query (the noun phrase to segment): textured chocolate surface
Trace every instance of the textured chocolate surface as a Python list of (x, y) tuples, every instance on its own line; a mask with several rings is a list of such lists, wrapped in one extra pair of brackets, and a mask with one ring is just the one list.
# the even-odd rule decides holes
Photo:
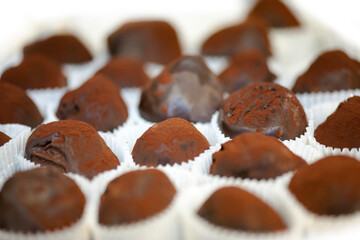
[(12, 139), (9, 137), (9, 136), (2, 132), (0, 132), (0, 147), (4, 145), (6, 143)]
[(123, 124), (127, 119), (128, 115), (127, 108), (121, 96), (118, 88), (112, 81), (101, 75), (97, 75), (90, 79), (77, 89), (67, 92), (62, 98), (56, 113), (57, 117), (62, 120), (78, 120), (86, 122), (93, 126), (97, 131), (109, 131)]
[(294, 94), (288, 89), (274, 83), (256, 83), (238, 90), (233, 93), (224, 101), (220, 110), (218, 122), (220, 127), (226, 136), (233, 137), (245, 132), (258, 132), (266, 135), (273, 136), (282, 140), (294, 139), (305, 132), (307, 125), (307, 119), (304, 111), (300, 103)]
[(110, 182), (101, 198), (99, 210), (99, 223), (105, 225), (118, 225), (132, 223), (146, 219), (160, 213), (170, 205), (176, 193), (176, 189), (166, 175), (160, 171), (155, 169), (148, 169), (146, 170), (139, 170), (126, 173), (118, 177)]
[(31, 135), (27, 142), (25, 150), (25, 157), (37, 164), (48, 167), (58, 169), (66, 173), (68, 172), (77, 173), (90, 179), (99, 173), (115, 168), (120, 164), (117, 158), (97, 132), (92, 126), (84, 122), (71, 120), (62, 120), (39, 126)]
[(255, 179), (267, 179), (274, 178), (290, 171), (297, 170), (298, 168), (308, 165), (305, 161), (291, 152), (287, 147), (275, 138), (270, 136), (265, 136), (259, 133), (243, 133), (232, 140), (223, 144), (221, 150), (213, 154), (213, 162), (210, 169), (211, 174), (230, 177), (235, 177)]
[(0, 193), (0, 228), (4, 230), (28, 233), (51, 231), (70, 226), (80, 219), (83, 213), (85, 204), (85, 197), (74, 181), (57, 170), (45, 168), (36, 168), (23, 172), (19, 172), (12, 176), (4, 185)]
[(198, 56), (183, 56), (168, 65), (159, 76), (152, 80), (149, 86), (143, 90), (139, 107), (141, 116), (150, 121), (159, 122), (171, 117), (180, 117), (192, 122), (207, 122), (211, 120), (211, 116), (220, 106), (222, 99), (222, 92), (221, 87), (215, 75), (211, 72), (202, 58)]
[(165, 165), (167, 164), (174, 165), (175, 163), (180, 164), (189, 160), (192, 160), (210, 147), (206, 138), (190, 123), (184, 119), (176, 118), (171, 118), (156, 124), (149, 128), (136, 142), (132, 151), (132, 153), (135, 163), (142, 165), (151, 166)]

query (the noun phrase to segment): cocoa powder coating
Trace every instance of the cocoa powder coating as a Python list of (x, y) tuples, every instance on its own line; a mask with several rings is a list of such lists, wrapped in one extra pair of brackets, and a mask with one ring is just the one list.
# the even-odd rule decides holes
[(0, 132), (0, 147), (4, 145), (6, 143), (12, 139), (9, 137), (9, 136), (2, 132)]

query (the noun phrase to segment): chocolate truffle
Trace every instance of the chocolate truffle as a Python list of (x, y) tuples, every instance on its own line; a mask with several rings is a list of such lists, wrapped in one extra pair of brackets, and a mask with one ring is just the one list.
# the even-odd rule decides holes
[(25, 91), (13, 85), (4, 82), (0, 82), (0, 124), (17, 123), (29, 126), (33, 128), (40, 124), (43, 120), (43, 119), (37, 107), (31, 99), (32, 98), (28, 97)]
[(322, 54), (314, 61), (306, 72), (299, 76), (293, 88), (294, 93), (318, 92), (333, 91), (345, 89), (353, 89), (360, 88), (360, 63), (357, 61), (348, 57), (345, 53), (339, 50), (335, 50), (333, 51), (329, 51)]
[(227, 56), (233, 56), (237, 54), (246, 50), (256, 50), (260, 51), (263, 55), (267, 57), (271, 55), (270, 44), (268, 37), (268, 30), (266, 25), (263, 21), (256, 19), (252, 19), (240, 24), (236, 25), (225, 28), (220, 30), (212, 35), (203, 43), (201, 51), (202, 55)]
[(123, 124), (127, 119), (128, 115), (127, 108), (121, 96), (118, 88), (112, 81), (101, 75), (97, 75), (90, 79), (77, 89), (67, 92), (62, 98), (56, 113), (57, 117), (62, 120), (78, 120), (86, 122), (93, 126), (98, 131), (109, 131)]
[(224, 101), (220, 110), (218, 122), (221, 129), (225, 135), (232, 138), (244, 132), (258, 132), (269, 136), (273, 136), (282, 140), (295, 139), (305, 132), (307, 125), (307, 119), (304, 111), (300, 103), (294, 94), (288, 89), (274, 83), (256, 83), (240, 89), (233, 93)]
[(57, 34), (59, 35), (54, 35), (48, 38), (36, 41), (24, 47), (23, 51), (25, 56), (36, 53), (44, 55), (49, 57), (53, 59), (59, 63), (82, 63), (87, 62), (92, 60), (92, 56), (90, 52), (76, 36), (69, 34)]
[(222, 90), (217, 78), (209, 69), (203, 59), (199, 56), (183, 56), (168, 65), (161, 74), (152, 81), (147, 88), (143, 90), (140, 102), (140, 113), (142, 117), (149, 121), (156, 122), (162, 121), (168, 118), (175, 117), (180, 117), (192, 122), (209, 122), (213, 113), (220, 107), (222, 99)]
[(316, 128), (315, 133), (315, 137), (318, 142), (328, 147), (339, 148), (343, 149), (344, 148), (360, 148), (360, 96), (354, 96), (341, 103), (337, 108), (335, 112), (330, 115), (326, 120)]
[(19, 172), (15, 174), (9, 179), (5, 183), (0, 193), (0, 228), (7, 231), (29, 233), (52, 231), (61, 229), (70, 226), (80, 219), (84, 212), (85, 198), (83, 194), (75, 182), (71, 179), (55, 169), (41, 168), (36, 168), (23, 172)]
[(45, 56), (34, 54), (35, 55), (25, 56), (22, 62), (18, 66), (7, 69), (2, 75), (0, 81), (10, 83), (19, 87), (25, 90), (27, 89), (48, 88), (63, 87), (67, 85), (66, 78), (63, 74), (61, 68), (59, 64), (53, 60)]
[(99, 220), (100, 224), (109, 226), (133, 223), (153, 216), (165, 210), (171, 203), (176, 193), (176, 189), (166, 175), (160, 171), (155, 169), (149, 169), (145, 170), (137, 170), (126, 173), (116, 178), (108, 184), (107, 188), (101, 198), (99, 210)]
[(124, 57), (114, 57), (101, 69), (96, 74), (101, 74), (107, 77), (115, 83), (119, 88), (130, 87), (142, 87), (146, 85), (150, 81), (149, 78), (145, 72), (143, 67), (143, 63), (135, 59), (128, 58)]
[(184, 119), (176, 118), (171, 118), (156, 124), (149, 128), (136, 142), (132, 151), (134, 162), (141, 165), (152, 166), (164, 165), (171, 164), (169, 165), (180, 164), (192, 160), (210, 147), (206, 138), (190, 123)]
[(275, 138), (270, 136), (265, 136), (259, 133), (243, 133), (232, 140), (223, 144), (222, 145), (221, 150), (213, 154), (213, 162), (210, 169), (211, 174), (230, 177), (235, 177), (255, 179), (267, 179), (274, 178), (290, 171), (296, 170), (299, 168), (307, 165), (307, 163), (301, 158), (292, 153), (287, 147)]
[(360, 193), (359, 189), (360, 181), (360, 162), (353, 158), (345, 156), (330, 156), (322, 159), (306, 167), (299, 169), (295, 174), (291, 180), (288, 187), (297, 200), (307, 209), (315, 214), (324, 215), (335, 215), (350, 214), (360, 210)]
[(32, 133), (27, 142), (25, 150), (26, 158), (35, 163), (46, 167), (58, 169), (65, 173), (70, 172), (82, 175), (90, 179), (99, 173), (115, 168), (120, 164), (117, 158), (97, 132), (92, 126), (84, 122), (72, 120), (62, 120), (41, 125)]
[(297, 27), (301, 25), (293, 14), (287, 7), (284, 3), (278, 0), (260, 0), (251, 10), (248, 15), (249, 18), (257, 18), (261, 19), (267, 23), (270, 27), (277, 28)]
[(12, 139), (9, 137), (9, 136), (2, 132), (0, 132), (0, 147), (4, 145), (6, 143)]
[(233, 92), (241, 88), (256, 82), (272, 82), (277, 77), (268, 68), (266, 59), (259, 51), (255, 50), (248, 50), (234, 56), (232, 63), (219, 75), (219, 79), (223, 87), (224, 91)]
[(161, 64), (166, 64), (181, 55), (181, 49), (177, 35), (173, 27), (169, 23), (162, 21), (141, 21), (137, 22), (129, 22), (123, 25), (111, 34), (107, 39), (109, 51), (110, 51), (111, 55), (118, 55), (135, 58), (139, 60), (153, 62)]
[(205, 202), (198, 211), (198, 215), (213, 224), (230, 229), (250, 232), (263, 233), (269, 232), (282, 231), (286, 229), (286, 226), (280, 216), (266, 203), (257, 197), (237, 187), (223, 187), (212, 194)]

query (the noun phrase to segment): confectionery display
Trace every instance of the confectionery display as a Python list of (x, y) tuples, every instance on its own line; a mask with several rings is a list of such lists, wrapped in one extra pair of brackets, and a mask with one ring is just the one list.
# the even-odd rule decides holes
[(67, 85), (66, 77), (63, 75), (61, 67), (58, 63), (51, 59), (43, 55), (34, 54), (25, 57), (21, 63), (17, 66), (7, 69), (1, 76), (0, 81), (9, 83), (14, 85), (25, 90), (27, 89), (48, 88), (63, 87)]
[(162, 121), (168, 118), (175, 117), (179, 117), (192, 122), (209, 122), (213, 113), (219, 109), (222, 99), (222, 90), (217, 78), (207, 66), (203, 59), (199, 56), (183, 56), (168, 64), (160, 75), (153, 79), (151, 83), (144, 89), (142, 93), (139, 107), (141, 116), (149, 121), (156, 122)]
[(84, 122), (72, 120), (61, 120), (39, 126), (31, 135), (26, 143), (25, 154), (26, 158), (35, 163), (45, 167), (57, 169), (65, 173), (70, 172), (82, 175), (90, 179), (98, 174), (111, 169), (115, 169), (120, 164), (117, 158), (97, 132), (92, 126)]
[(86, 200), (84, 195), (74, 181), (57, 170), (49, 168), (37, 168), (30, 170), (16, 173), (9, 179), (5, 183), (0, 192), (0, 229), (2, 230), (26, 233), (30, 233), (47, 232), (69, 227), (79, 220), (83, 214)]
[(222, 145), (221, 150), (213, 154), (213, 162), (210, 169), (211, 174), (223, 176), (256, 179), (268, 179), (277, 177), (287, 172), (296, 170), (308, 164), (305, 161), (293, 153), (284, 145), (274, 137), (269, 136), (265, 136), (259, 133), (244, 133), (237, 136), (232, 140), (223, 144)]
[(12, 139), (9, 137), (9, 136), (2, 132), (0, 132), (0, 147), (4, 145), (6, 143)]
[(356, 159), (345, 156), (330, 156), (322, 159), (306, 167), (299, 169), (292, 178), (288, 186), (290, 191), (303, 206), (308, 210), (316, 214), (323, 215), (329, 215), (333, 216), (354, 213), (360, 210), (360, 192), (357, 190), (360, 183), (360, 177), (359, 173), (360, 169), (360, 162)]
[(137, 222), (151, 217), (165, 210), (172, 202), (176, 193), (176, 189), (175, 188), (167, 176), (161, 171), (154, 169), (148, 169), (146, 170), (137, 170), (126, 173), (116, 178), (110, 182), (101, 198), (99, 209), (99, 223), (103, 225), (110, 226), (126, 224)]
[(127, 108), (121, 96), (118, 88), (112, 81), (101, 75), (97, 75), (90, 79), (78, 88), (68, 92), (63, 96), (59, 104), (56, 114), (57, 117), (62, 120), (78, 120), (86, 122), (93, 126), (97, 131), (109, 131), (123, 124), (127, 119), (128, 115)]
[(240, 89), (229, 96), (222, 104), (219, 115), (218, 123), (225, 135), (232, 138), (245, 132), (258, 132), (269, 136), (273, 136), (282, 140), (293, 139), (303, 134), (307, 126), (307, 119), (304, 111), (300, 103), (294, 94), (290, 90), (275, 83), (256, 83)]
[(207, 140), (192, 124), (185, 120), (180, 118), (169, 118), (169, 119), (153, 125), (139, 138), (137, 140), (132, 151), (132, 155), (136, 164), (149, 166), (168, 165), (180, 164), (192, 160), (210, 147)]
[(197, 213), (202, 218), (215, 225), (231, 229), (257, 233), (265, 233), (270, 232), (283, 231), (286, 229), (286, 225), (276, 211), (267, 204), (257, 197), (250, 193), (237, 187), (224, 187), (214, 192), (203, 204), (200, 208)]

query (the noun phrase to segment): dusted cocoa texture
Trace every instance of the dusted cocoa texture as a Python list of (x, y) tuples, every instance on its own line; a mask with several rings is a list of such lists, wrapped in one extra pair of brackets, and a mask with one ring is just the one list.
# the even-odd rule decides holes
[(339, 50), (334, 50), (322, 54), (314, 61), (306, 72), (299, 76), (292, 90), (296, 93), (303, 93), (333, 91), (347, 89), (353, 89), (360, 88), (360, 63), (357, 61), (348, 57), (345, 53)]
[(312, 212), (321, 215), (335, 215), (350, 214), (360, 210), (360, 193), (359, 189), (360, 179), (360, 162), (353, 158), (345, 156), (330, 156), (322, 159), (306, 167), (299, 169), (292, 178), (288, 186), (290, 190), (301, 204), (307, 209)]
[(40, 124), (44, 120), (40, 113), (37, 107), (31, 99), (32, 98), (28, 97), (25, 91), (11, 84), (0, 82), (0, 124), (15, 123), (23, 124), (29, 126), (33, 128)]
[(101, 74), (107, 77), (115, 83), (119, 88), (130, 87), (142, 87), (146, 85), (150, 80), (145, 72), (143, 67), (143, 63), (135, 59), (128, 58), (124, 57), (114, 57), (101, 69), (96, 74)]
[(166, 175), (157, 169), (148, 169), (146, 170), (137, 170), (126, 173), (118, 177), (109, 183), (103, 195), (102, 194), (99, 210), (99, 220), (100, 224), (109, 226), (133, 223), (153, 216), (165, 210), (171, 203), (176, 193), (176, 189)]
[(4, 133), (2, 132), (0, 132), (0, 147), (4, 145), (6, 143), (12, 139)]
[(256, 82), (272, 82), (276, 79), (276, 75), (271, 72), (268, 67), (266, 58), (257, 50), (248, 50), (235, 55), (232, 62), (219, 76), (220, 83), (222, 84), (224, 91), (229, 92), (233, 92), (241, 88)]
[(57, 117), (62, 120), (78, 120), (86, 122), (93, 126), (98, 131), (109, 131), (123, 124), (127, 119), (128, 115), (127, 108), (120, 94), (118, 87), (111, 81), (105, 77), (100, 75), (97, 75), (90, 79), (77, 89), (67, 92), (62, 98), (56, 113)]
[(268, 32), (267, 25), (263, 21), (255, 19), (251, 19), (241, 24), (224, 28), (210, 36), (202, 45), (201, 53), (204, 55), (224, 56), (233, 56), (244, 51), (249, 50), (256, 50), (260, 51), (263, 55), (267, 57), (271, 55), (270, 44), (268, 37)]
[(25, 90), (27, 89), (48, 88), (63, 87), (67, 85), (66, 77), (63, 74), (61, 68), (59, 64), (53, 60), (45, 56), (34, 54), (35, 55), (25, 56), (22, 62), (18, 66), (7, 69), (2, 75), (0, 81), (10, 83), (19, 87)]
[(339, 148), (343, 149), (344, 148), (360, 148), (360, 96), (354, 96), (339, 104), (335, 112), (330, 115), (325, 121), (316, 128), (314, 136), (319, 143), (323, 144), (328, 147)]
[(251, 10), (248, 15), (249, 18), (257, 18), (261, 19), (267, 23), (271, 27), (276, 28), (299, 27), (300, 23), (293, 14), (284, 3), (278, 0), (260, 0)]
[(243, 133), (232, 140), (223, 144), (222, 145), (221, 150), (213, 154), (213, 162), (210, 169), (211, 174), (230, 177), (235, 177), (255, 179), (266, 179), (275, 178), (287, 172), (296, 170), (301, 167), (308, 165), (303, 159), (294, 154), (283, 144), (275, 138), (270, 136), (265, 136), (259, 133)]
[(62, 120), (41, 125), (32, 133), (27, 142), (25, 150), (25, 157), (36, 164), (51, 168), (55, 168), (65, 173), (71, 172), (82, 175), (90, 179), (99, 173), (115, 168), (120, 164), (117, 158), (97, 132), (92, 126), (84, 122), (71, 120)]
[(300, 103), (294, 94), (288, 89), (274, 83), (256, 83), (238, 90), (233, 93), (224, 101), (220, 110), (218, 122), (221, 129), (225, 135), (232, 138), (245, 132), (258, 132), (269, 136), (273, 136), (282, 140), (295, 139), (305, 132), (307, 125), (307, 119), (304, 111)]
[(280, 231), (285, 231), (286, 226), (280, 216), (267, 204), (257, 197), (237, 187), (223, 187), (212, 194), (205, 202), (198, 211), (197, 214), (201, 217), (213, 224), (223, 227), (235, 230), (239, 230), (251, 232), (262, 233)]
[(69, 34), (61, 34), (57, 35), (54, 35), (48, 38), (36, 41), (24, 47), (23, 51), (25, 56), (30, 55), (36, 53), (44, 55), (49, 57), (60, 63), (82, 63), (87, 62), (92, 60), (92, 56), (89, 51), (78, 38), (73, 35)]
[(177, 118), (171, 118), (156, 124), (149, 128), (136, 142), (132, 151), (134, 162), (141, 165), (151, 166), (180, 164), (189, 160), (192, 160), (210, 147), (206, 138), (190, 123), (183, 119)]
[(0, 228), (7, 231), (27, 233), (44, 232), (58, 230), (72, 225), (82, 217), (84, 211), (85, 197), (74, 181), (57, 170), (45, 168), (36, 168), (23, 172), (15, 173), (10, 179), (6, 181), (0, 193)]
[(222, 100), (222, 90), (217, 78), (209, 69), (203, 59), (199, 56), (183, 56), (168, 65), (159, 76), (152, 80), (148, 87), (143, 90), (140, 102), (140, 113), (142, 117), (149, 121), (156, 122), (162, 121), (168, 118), (175, 117), (179, 117), (192, 122), (209, 122), (213, 113), (219, 108)]
[(138, 22), (129, 22), (123, 25), (110, 35), (107, 40), (109, 50), (112, 55), (119, 55), (134, 58), (139, 60), (153, 62), (161, 64), (166, 64), (181, 55), (181, 49), (177, 35), (173, 27), (169, 23), (162, 21), (140, 21)]

